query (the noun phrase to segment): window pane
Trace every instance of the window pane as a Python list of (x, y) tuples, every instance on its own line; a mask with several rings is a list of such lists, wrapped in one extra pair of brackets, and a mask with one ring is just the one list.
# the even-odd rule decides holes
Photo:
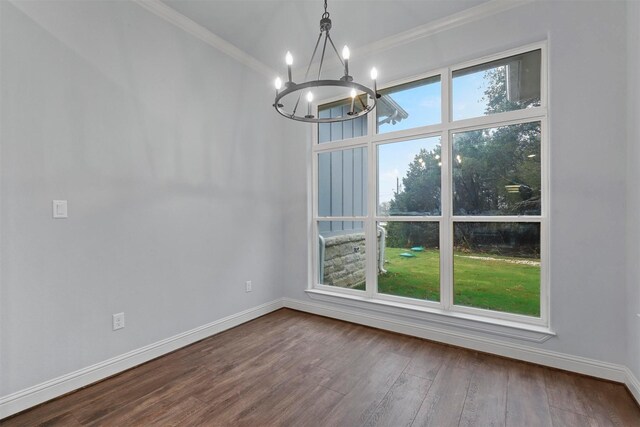
[[(367, 134), (367, 116), (363, 116), (358, 118), (341, 122), (333, 123), (320, 123), (318, 127), (318, 139), (319, 143), (329, 142), (363, 136)], [(351, 107), (351, 98), (318, 106), (318, 118), (333, 118), (346, 116)], [(358, 112), (366, 108), (367, 98), (367, 94), (362, 94), (356, 98), (354, 105), (354, 110)]]
[(441, 123), (441, 92), (440, 75), (430, 78), (378, 91), (381, 96), (378, 100), (376, 108), (377, 122), (377, 133), (383, 133)]
[(365, 235), (363, 222), (355, 221), (319, 221), (318, 226), (319, 231), (318, 254), (318, 283), (326, 285), (361, 290), (365, 290), (366, 262)]
[(454, 223), (454, 304), (537, 317), (540, 317), (540, 223)]
[(441, 179), (441, 141), (439, 136), (421, 139), (378, 145), (378, 216), (388, 216), (440, 215)]
[(439, 222), (387, 222), (378, 224), (378, 292), (385, 294), (431, 301), (440, 301), (440, 264), (439, 241)]
[(453, 81), (453, 93), (452, 108), (454, 120), (476, 117), (501, 112), (516, 110), (533, 107), (540, 105), (541, 67), (541, 50), (530, 52), (455, 71), (452, 73)]
[(540, 122), (534, 122), (453, 134), (453, 206), (455, 215), (541, 215), (541, 176), (540, 149), (541, 131)]
[(366, 207), (367, 187), (367, 148), (356, 148), (318, 154), (318, 216), (364, 216), (368, 213)]

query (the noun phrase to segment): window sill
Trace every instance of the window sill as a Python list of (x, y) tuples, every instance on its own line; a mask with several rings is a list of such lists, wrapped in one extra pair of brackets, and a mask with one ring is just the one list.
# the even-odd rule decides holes
[(311, 299), (319, 301), (328, 302), (345, 306), (373, 311), (443, 325), (450, 327), (461, 328), (485, 334), (494, 335), (531, 342), (540, 343), (544, 342), (556, 335), (550, 328), (479, 316), (463, 313), (445, 311), (438, 309), (417, 306), (378, 299), (366, 298), (358, 296), (316, 289), (309, 289), (305, 291)]

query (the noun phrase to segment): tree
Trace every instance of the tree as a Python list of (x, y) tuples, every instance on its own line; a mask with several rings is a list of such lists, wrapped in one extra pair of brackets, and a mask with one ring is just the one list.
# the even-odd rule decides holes
[[(440, 145), (432, 150), (421, 149), (410, 164), (406, 175), (403, 179), (403, 190), (395, 194), (393, 199), (389, 203), (389, 214), (393, 216), (434, 215), (440, 215), (441, 192), (440, 183), (441, 168), (440, 161), (441, 152)], [(418, 246), (437, 248), (439, 243), (438, 223), (410, 222), (390, 222), (387, 226), (387, 244), (391, 247), (403, 247), (407, 248)]]
[(540, 173), (540, 126), (538, 122), (534, 122), (454, 134), (453, 147), (453, 197), (454, 213), (464, 215), (539, 214), (541, 182)]
[[(452, 161), (454, 213), (464, 215), (535, 215), (540, 213), (541, 170), (540, 165), (540, 123), (533, 122), (458, 133), (454, 135)], [(421, 150), (410, 164), (406, 175), (403, 179), (403, 188), (390, 202), (390, 215), (440, 215), (440, 147), (432, 151)], [(519, 99), (510, 99), (508, 95), (507, 80), (508, 69), (505, 65), (485, 71), (484, 78), (487, 83), (483, 98), (487, 105), (485, 114), (491, 114), (531, 107), (539, 104), (539, 98)], [(437, 246), (437, 224), (426, 223), (389, 222), (388, 227), (388, 246), (407, 247), (418, 245), (427, 246)], [(471, 227), (457, 226), (455, 239), (458, 245), (467, 247), (473, 243)], [(504, 240), (510, 236), (500, 236)]]
[(386, 228), (387, 232), (386, 245), (390, 247), (401, 248), (409, 248), (419, 246), (426, 248), (439, 248), (439, 222), (388, 222)]
[(441, 172), (440, 159), (441, 151), (438, 145), (434, 150), (428, 151), (422, 148), (409, 165), (407, 175), (402, 179), (403, 186), (403, 190), (395, 194), (389, 205), (391, 215), (397, 216), (426, 215), (440, 215), (440, 202), (441, 198), (440, 179)]
[[(478, 214), (490, 215), (499, 214), (540, 214), (541, 171), (540, 164), (540, 126), (538, 122), (532, 122), (456, 134), (454, 138), (454, 166), (453, 171), (454, 193), (454, 213), (471, 215)], [(539, 104), (539, 98), (512, 100), (508, 98), (507, 81), (507, 65), (486, 71), (484, 77), (487, 82), (484, 99), (487, 103), (486, 114), (490, 114), (527, 108)]]

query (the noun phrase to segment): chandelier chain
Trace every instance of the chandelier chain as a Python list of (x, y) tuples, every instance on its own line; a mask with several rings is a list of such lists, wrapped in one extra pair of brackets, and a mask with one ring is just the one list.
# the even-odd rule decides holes
[(328, 36), (328, 31), (325, 35), (325, 39), (323, 45), (322, 53), (320, 58), (320, 62), (318, 70), (318, 75), (317, 80), (320, 80), (320, 77), (324, 59), (325, 55), (326, 48)]
[[(315, 45), (310, 62), (309, 63), (306, 72), (305, 71), (304, 81), (307, 81), (308, 76), (313, 62), (322, 36), (322, 32), (320, 32)], [(301, 97), (301, 92), (298, 96), (297, 100), (293, 109), (292, 115), (295, 116)]]
[(334, 44), (332, 39), (328, 33), (327, 32), (327, 36), (330, 42), (332, 47), (338, 58), (341, 64), (344, 66), (344, 62), (342, 58)]
[(308, 77), (311, 67), (315, 58), (320, 41), (322, 36), (322, 31), (319, 35), (314, 48), (311, 59), (309, 63), (304, 77), (304, 81), (306, 81)]

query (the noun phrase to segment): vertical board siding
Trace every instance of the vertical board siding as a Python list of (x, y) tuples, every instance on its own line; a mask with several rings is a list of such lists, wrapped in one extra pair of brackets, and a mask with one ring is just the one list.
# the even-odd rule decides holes
[(364, 216), (366, 213), (364, 208), (366, 205), (364, 201), (366, 190), (365, 186), (366, 178), (366, 153), (364, 148), (354, 150), (353, 161), (354, 165), (353, 188), (354, 188), (353, 195), (353, 211), (355, 216)]
[[(353, 199), (354, 195), (353, 180), (354, 167), (353, 162), (353, 154), (354, 150), (345, 150), (343, 154), (343, 160), (342, 164), (343, 172), (343, 186), (342, 197), (343, 211), (342, 215), (347, 216), (353, 215)], [(353, 229), (353, 222), (345, 222), (344, 229)]]
[[(318, 154), (318, 216), (364, 216), (366, 212), (366, 166), (367, 157), (365, 148), (357, 148)], [(366, 135), (366, 116), (351, 120), (334, 123), (321, 123), (318, 127), (318, 142), (323, 143)], [(362, 228), (362, 222), (344, 221), (325, 221), (319, 223), (319, 229), (321, 233), (358, 229)], [(325, 107), (319, 106), (318, 115), (321, 118), (338, 117), (346, 115), (350, 109), (350, 99)]]
[[(331, 141), (331, 128), (330, 124), (326, 123), (320, 123), (318, 129), (318, 139), (319, 143), (322, 143)], [(319, 110), (318, 114), (319, 118), (327, 118), (331, 117), (330, 110), (326, 109), (327, 110)]]
[[(318, 157), (318, 216), (329, 216), (331, 213), (331, 177), (330, 173), (331, 169), (331, 164), (330, 153), (321, 153)], [(319, 224), (321, 233), (322, 232), (330, 231), (330, 226), (328, 222), (320, 222)]]
[[(343, 188), (342, 184), (343, 176), (343, 169), (342, 165), (343, 161), (343, 151), (336, 151), (331, 153), (331, 216), (342, 216), (343, 212), (343, 202), (342, 198)], [(342, 226), (340, 225), (337, 230), (332, 228), (332, 231), (343, 230)]]
[[(343, 122), (330, 123), (331, 129), (331, 141), (341, 140), (344, 139), (343, 134)], [(342, 114), (342, 106), (331, 108), (330, 112), (331, 116), (329, 117), (340, 117)]]
[[(349, 120), (342, 123), (343, 130), (342, 131), (343, 135), (343, 139), (353, 138), (353, 129), (354, 125), (353, 124), (354, 120)], [(350, 109), (350, 105), (345, 105), (341, 108), (343, 109), (342, 115), (344, 116), (348, 113)]]
[(358, 137), (366, 135), (367, 122), (366, 121), (366, 116), (364, 116), (353, 120), (353, 137)]
[[(318, 216), (365, 216), (366, 180), (366, 163), (367, 159), (366, 148), (356, 148), (325, 153), (319, 153), (318, 158)], [(344, 221), (319, 222), (320, 232), (350, 230), (361, 227), (361, 222)]]
[[(322, 143), (358, 137), (366, 135), (367, 131), (367, 115), (356, 119), (333, 123), (320, 123), (318, 126), (318, 142)], [(346, 100), (324, 108), (321, 105), (318, 110), (318, 118), (331, 118), (346, 116), (350, 110), (350, 100)], [(362, 110), (358, 106), (358, 101), (356, 100), (355, 110)]]

